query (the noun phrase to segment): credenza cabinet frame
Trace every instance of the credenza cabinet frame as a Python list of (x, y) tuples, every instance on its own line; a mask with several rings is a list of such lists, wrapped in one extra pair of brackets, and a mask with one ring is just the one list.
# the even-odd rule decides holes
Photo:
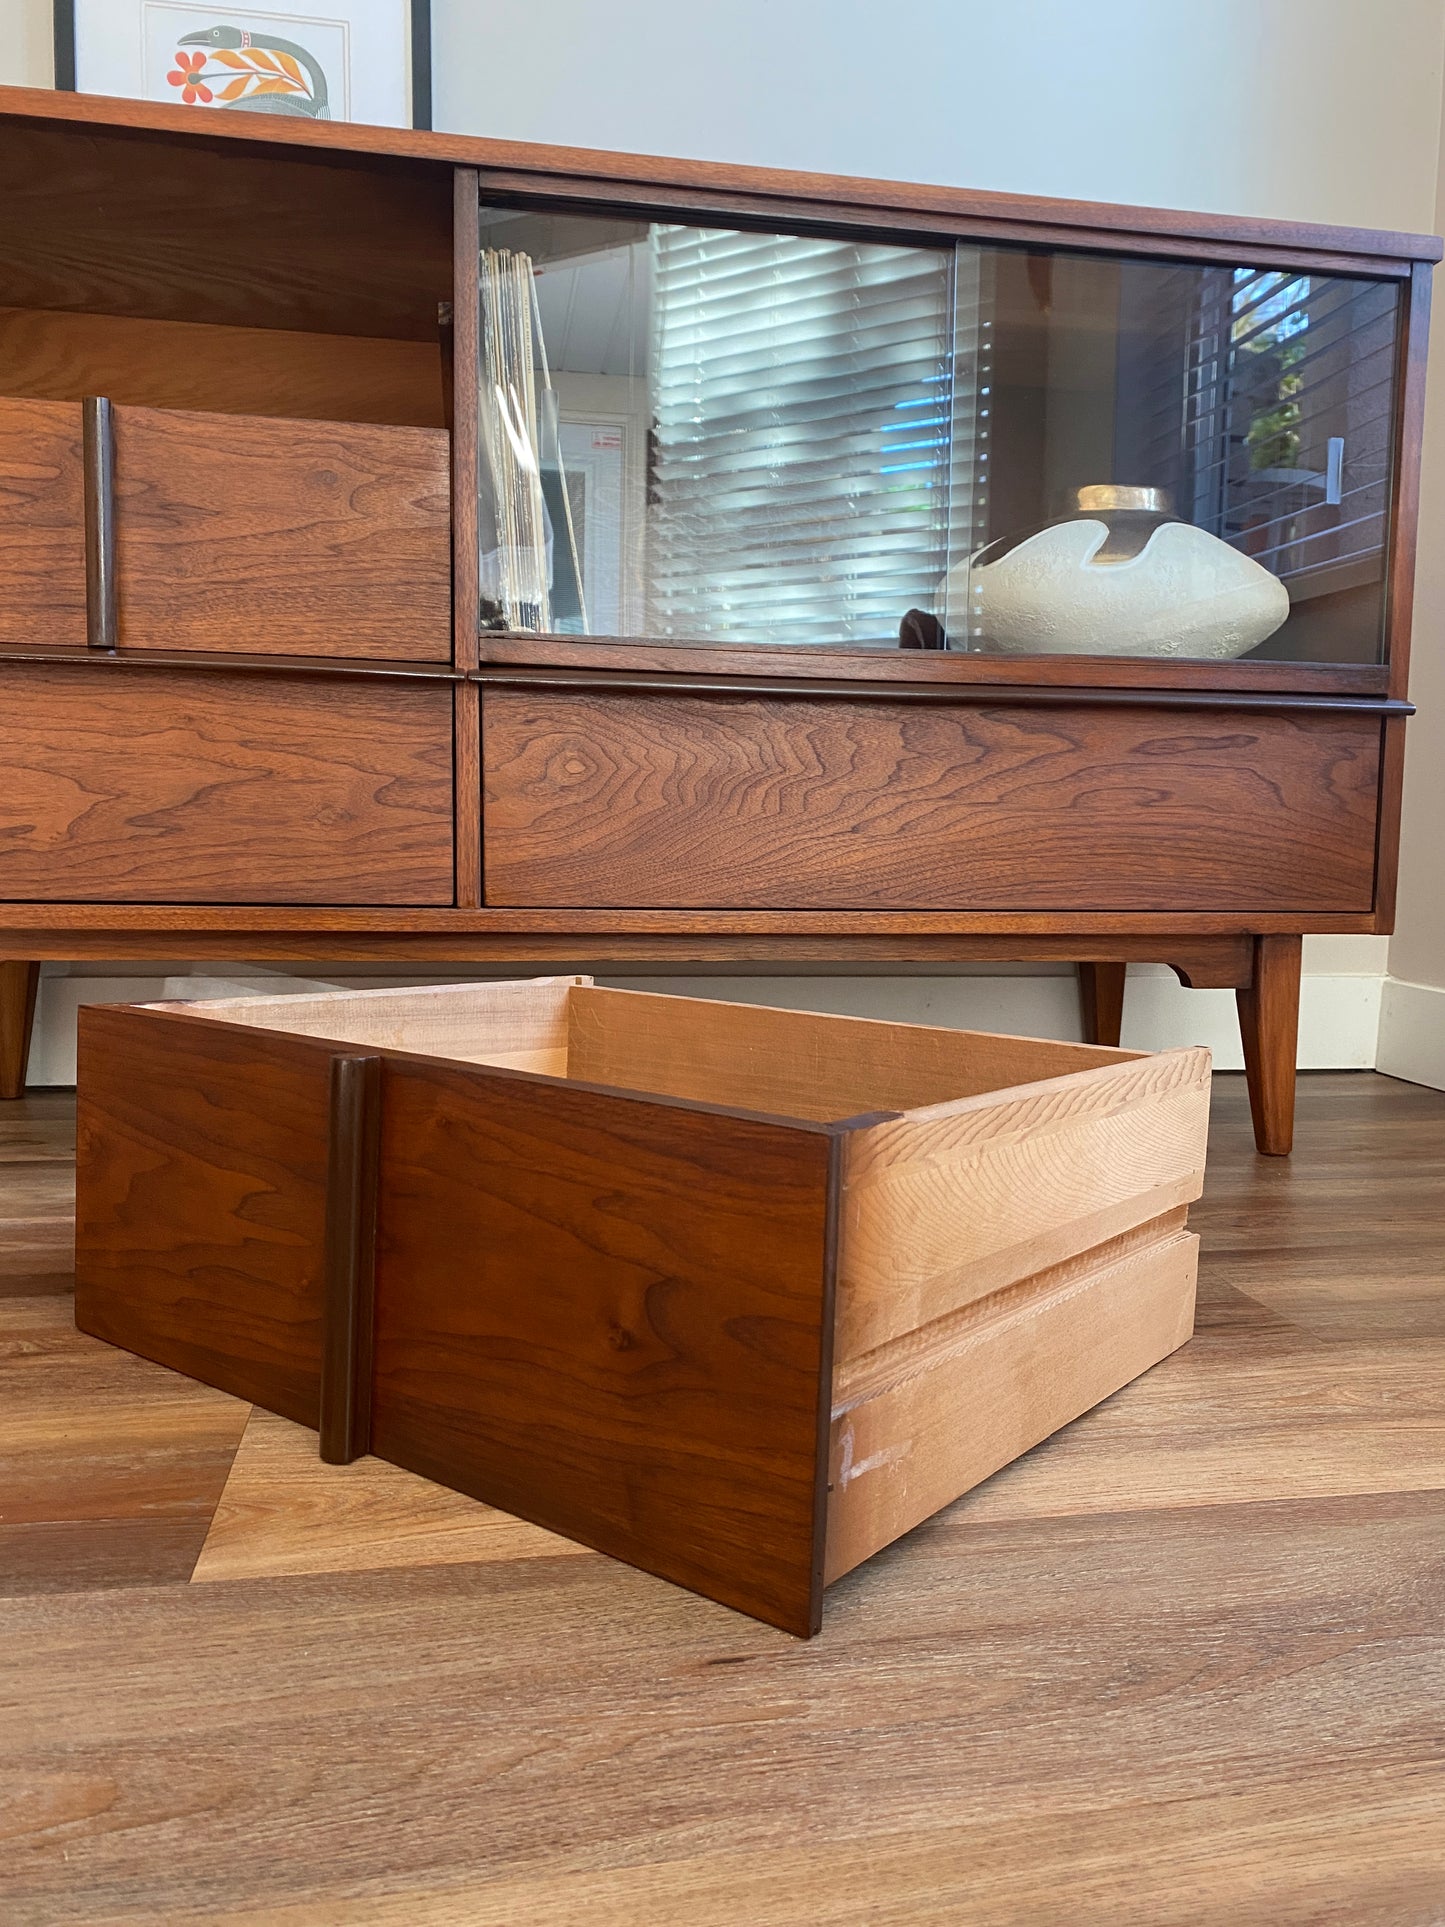
[[(1429, 238), (1033, 199), (348, 126), (320, 127), (6, 88), (0, 91), (0, 332), (17, 402), (86, 403), (72, 490), (85, 583), (0, 593), (0, 742), (13, 815), (0, 837), (0, 1093), (20, 1091), (40, 959), (234, 958), (416, 966), (931, 972), (986, 959), (1078, 963), (1087, 1036), (1116, 1044), (1128, 961), (1167, 962), (1188, 984), (1236, 990), (1260, 1149), (1290, 1148), (1301, 939), (1309, 933), (1387, 933), (1393, 924), (1430, 274), (1441, 244)], [(1387, 663), (1202, 662), (717, 646), (480, 633), (477, 576), (477, 244), (479, 200), (915, 242), (988, 241), (1395, 280), (1401, 302), (1387, 585)], [(450, 429), (450, 632), (407, 622), (408, 594), (436, 610), (436, 559), (420, 563), (428, 510), (414, 487), (351, 491), (383, 525), (397, 499), (415, 524), (371, 640), (352, 607), (318, 643), (247, 627), (264, 591), (237, 561), (235, 617), (192, 610), (137, 548), (141, 429), (157, 447), (226, 451), (228, 414), (264, 479), (267, 424), (285, 432), (296, 489), (335, 487), (327, 446), (402, 451), (410, 475)], [(1086, 799), (1050, 843), (990, 782), (1044, 744), (1058, 769), (1148, 757), (1179, 775), (1168, 811), (1108, 820)], [(166, 243), (179, 207), (249, 220), (247, 248), (220, 264)], [(144, 495), (162, 576), (167, 518), (159, 454)], [(797, 743), (819, 767), (809, 787), (778, 785)], [(900, 806), (902, 758), (920, 809)], [(0, 465), (25, 452), (24, 418)]]

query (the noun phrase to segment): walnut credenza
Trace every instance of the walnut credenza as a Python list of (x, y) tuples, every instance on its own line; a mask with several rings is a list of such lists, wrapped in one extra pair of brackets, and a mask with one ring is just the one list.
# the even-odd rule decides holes
[[(1302, 936), (1389, 931), (1393, 915), (1429, 275), (1440, 244), (1425, 239), (798, 175), (0, 90), (0, 1006), (0, 1091), (20, 1091), (39, 959), (236, 958), (416, 965), (939, 970), (968, 959), (1079, 963), (1088, 1037), (1116, 1043), (1127, 961), (1164, 961), (1189, 984), (1236, 989), (1260, 1149), (1289, 1150)], [(1376, 660), (1256, 658), (1227, 662), (705, 643), (499, 632), (478, 620), (478, 193), (497, 205), (883, 238), (973, 237), (1032, 261), (1098, 247), (1125, 261), (1249, 264), (1398, 290), (1382, 536), (1384, 630)]]

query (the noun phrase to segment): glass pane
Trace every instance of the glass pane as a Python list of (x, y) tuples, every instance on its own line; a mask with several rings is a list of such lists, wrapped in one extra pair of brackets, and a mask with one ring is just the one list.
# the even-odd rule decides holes
[(1392, 455), (1398, 289), (1391, 283), (1004, 248), (912, 248), (814, 236), (648, 223), (625, 215), (483, 209), (481, 262), (481, 580), (484, 624), (498, 630), (720, 643), (1345, 661), (1379, 659)]

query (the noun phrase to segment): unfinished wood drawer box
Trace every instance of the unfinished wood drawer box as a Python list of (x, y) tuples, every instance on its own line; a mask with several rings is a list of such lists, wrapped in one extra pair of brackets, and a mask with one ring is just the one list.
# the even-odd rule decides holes
[(825, 1586), (1183, 1344), (1192, 1330), (1197, 1241), (1184, 1222), (1202, 1181), (1210, 1068), (1203, 1049), (1145, 1056), (1114, 1050), (605, 990), (579, 978), (81, 1012), (76, 1313), (80, 1328), (314, 1427), (328, 1459), (375, 1454), (801, 1635), (818, 1630)]

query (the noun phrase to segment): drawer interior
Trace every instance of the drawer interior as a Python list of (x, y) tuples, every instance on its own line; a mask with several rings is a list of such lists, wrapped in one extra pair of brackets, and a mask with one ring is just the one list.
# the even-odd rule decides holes
[(1130, 1060), (1139, 1054), (1108, 1048), (602, 988), (583, 977), (201, 1002), (181, 1006), (199, 1015), (379, 1049), (399, 1049), (679, 1099), (829, 1123), (876, 1111), (906, 1111)]

